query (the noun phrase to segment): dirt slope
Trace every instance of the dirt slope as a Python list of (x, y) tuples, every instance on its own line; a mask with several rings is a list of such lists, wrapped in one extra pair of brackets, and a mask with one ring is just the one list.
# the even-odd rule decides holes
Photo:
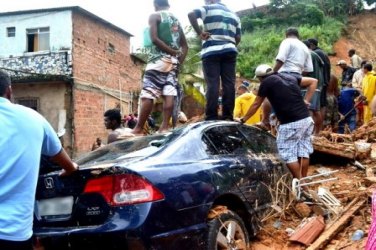
[[(349, 21), (348, 25), (343, 37), (337, 41), (334, 45), (334, 50), (337, 56), (331, 57), (332, 64), (336, 65), (335, 64), (338, 60), (343, 59), (349, 61), (348, 55), (347, 54), (349, 49), (354, 48), (360, 56), (364, 59), (376, 62), (376, 21), (376, 10), (366, 11), (364, 13), (351, 17)], [(340, 75), (340, 71), (338, 67), (335, 67), (335, 74), (339, 76)]]

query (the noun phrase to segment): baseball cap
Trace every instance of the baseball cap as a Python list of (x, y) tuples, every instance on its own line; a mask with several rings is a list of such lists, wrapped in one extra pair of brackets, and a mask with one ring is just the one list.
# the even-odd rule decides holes
[(255, 76), (258, 77), (263, 77), (269, 75), (273, 73), (273, 69), (268, 65), (266, 64), (262, 64), (258, 66), (255, 71)]
[(336, 65), (338, 66), (341, 65), (347, 65), (346, 61), (344, 60), (339, 60)]
[(243, 81), (240, 86), (241, 87), (243, 87), (247, 89), (248, 91), (251, 84), (247, 81)]

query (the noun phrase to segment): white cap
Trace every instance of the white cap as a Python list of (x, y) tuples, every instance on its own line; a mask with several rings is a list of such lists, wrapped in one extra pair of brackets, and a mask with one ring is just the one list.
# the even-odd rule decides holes
[(261, 77), (269, 75), (273, 73), (273, 69), (268, 65), (266, 64), (262, 64), (258, 66), (255, 71), (255, 76), (257, 77)]
[(341, 65), (347, 65), (346, 61), (344, 60), (339, 60), (336, 65), (338, 66)]

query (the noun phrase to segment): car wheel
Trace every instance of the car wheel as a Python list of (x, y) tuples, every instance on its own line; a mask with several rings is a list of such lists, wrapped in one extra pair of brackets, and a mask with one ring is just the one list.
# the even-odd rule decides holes
[(208, 233), (208, 250), (246, 250), (249, 244), (249, 238), (248, 233), (242, 220), (237, 214), (231, 211), (229, 211), (219, 215), (210, 221), (208, 223), (209, 230)]

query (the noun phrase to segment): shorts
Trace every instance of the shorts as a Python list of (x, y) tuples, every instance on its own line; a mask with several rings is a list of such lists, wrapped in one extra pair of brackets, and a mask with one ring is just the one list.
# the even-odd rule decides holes
[[(314, 111), (320, 111), (320, 105), (321, 91), (318, 89), (316, 89), (315, 92), (312, 97), (310, 101), (309, 110)], [(301, 90), (303, 98), (306, 94), (307, 90)]]
[(309, 117), (293, 122), (280, 125), (278, 129), (277, 142), (278, 151), (280, 156), (286, 163), (290, 163), (297, 162), (299, 157), (309, 158), (309, 154), (313, 153), (313, 148), (311, 140), (311, 136), (313, 132), (314, 127), (314, 123), (311, 117)]
[(140, 98), (143, 98), (155, 100), (163, 96), (177, 96), (177, 86), (178, 82), (177, 77), (177, 71), (173, 70), (169, 72), (161, 72), (154, 70), (146, 71), (143, 80), (143, 87), (140, 94)]

